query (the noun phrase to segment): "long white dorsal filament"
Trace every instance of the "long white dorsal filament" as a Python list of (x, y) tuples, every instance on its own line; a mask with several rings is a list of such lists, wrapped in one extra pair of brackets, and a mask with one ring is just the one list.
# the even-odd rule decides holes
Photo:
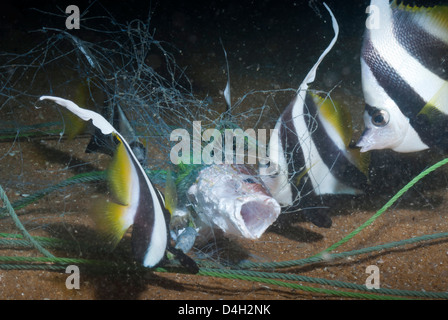
[(331, 16), (332, 20), (332, 24), (335, 35), (330, 43), (314, 65), (309, 72), (302, 83), (298, 90), (298, 92), (302, 92), (301, 91), (305, 92), (308, 88), (308, 84), (313, 82), (315, 80), (316, 72), (317, 69), (320, 64), (325, 57), (332, 48), (336, 42), (339, 34), (339, 27), (336, 19), (329, 7), (328, 7), (326, 3), (322, 3), (326, 8)]

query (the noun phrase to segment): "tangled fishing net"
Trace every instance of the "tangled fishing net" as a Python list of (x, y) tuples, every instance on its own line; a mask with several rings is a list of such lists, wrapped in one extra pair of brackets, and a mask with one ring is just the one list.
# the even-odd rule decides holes
[[(0, 155), (0, 161), (9, 155), (21, 138), (31, 137), (61, 139), (64, 132), (69, 136), (86, 133), (85, 128), (73, 132), (68, 123), (70, 119), (57, 109), (53, 109), (55, 121), (42, 123), (39, 118), (29, 118), (25, 116), (31, 108), (41, 108), (37, 102), (42, 94), (69, 98), (81, 106), (102, 113), (112, 124), (118, 116), (116, 112), (120, 109), (125, 111), (135, 135), (148, 151), (142, 157), (145, 168), (152, 181), (163, 190), (167, 183), (167, 177), (173, 173), (179, 203), (187, 203), (186, 195), (189, 188), (196, 180), (204, 164), (181, 163), (175, 166), (170, 159), (170, 154), (175, 143), (170, 137), (174, 129), (183, 128), (193, 135), (194, 122), (200, 122), (202, 130), (211, 129), (261, 128), (272, 129), (284, 105), (276, 107), (267, 116), (268, 105), (276, 91), (251, 91), (233, 105), (230, 101), (226, 109), (225, 98), (217, 103), (208, 97), (199, 97), (193, 93), (193, 87), (183, 68), (175, 62), (174, 49), (170, 44), (156, 39), (149, 17), (146, 21), (134, 20), (126, 24), (121, 23), (110, 16), (102, 16), (83, 20), (83, 36), (78, 36), (64, 29), (44, 28), (34, 31), (42, 41), (23, 53), (4, 53), (0, 55), (0, 140), (11, 141), (11, 148)], [(265, 280), (271, 277), (285, 280), (282, 275), (243, 270), (253, 268), (272, 269), (309, 264), (325, 260), (329, 257), (316, 256), (309, 259), (294, 261), (289, 264), (260, 264), (248, 262), (238, 266), (239, 271), (219, 269), (223, 265), (210, 263), (210, 269), (201, 269), (203, 275), (260, 281), (314, 292), (312, 288), (284, 283), (280, 280)], [(25, 207), (49, 194), (76, 183), (87, 183), (104, 179), (104, 175), (99, 172), (72, 180), (28, 182), (24, 176), (19, 179), (33, 185), (37, 192), (0, 209), (2, 219), (12, 214), (12, 208), (17, 209)], [(24, 185), (9, 177), (0, 183), (5, 188), (19, 192), (17, 188)], [(42, 238), (36, 242), (48, 248), (61, 246), (66, 244)], [(262, 103), (245, 107), (243, 101), (254, 95), (260, 95)], [(350, 284), (329, 280), (324, 284), (354, 289)], [(299, 190), (293, 206), (297, 205), (312, 192), (304, 193)], [(405, 295), (415, 293), (384, 290), (377, 293)], [(61, 258), (60, 263), (84, 263), (80, 260), (65, 260)], [(305, 277), (296, 279), (292, 274), (291, 281), (314, 281)], [(339, 258), (362, 253), (357, 252), (340, 253)], [(284, 89), (278, 91), (294, 94), (296, 89)], [(161, 58), (156, 68), (153, 59), (154, 55)], [(440, 234), (433, 238), (444, 238), (446, 234)], [(337, 293), (323, 290), (327, 295)], [(391, 247), (404, 244), (390, 243)], [(252, 175), (257, 176), (256, 165)], [(14, 245), (19, 244), (18, 239), (14, 238)], [(382, 250), (381, 246), (370, 251)], [(2, 189), (2, 200), (6, 200)]]
[[(233, 105), (227, 87), (221, 103), (213, 105), (211, 97), (198, 98), (193, 92), (191, 83), (184, 71), (176, 62), (174, 55), (175, 49), (169, 44), (155, 39), (150, 17), (146, 21), (134, 20), (126, 24), (120, 23), (110, 16), (101, 16), (83, 20), (83, 37), (67, 30), (48, 27), (33, 31), (42, 41), (24, 53), (5, 53), (1, 55), (1, 101), (0, 110), (4, 116), (1, 120), (0, 136), (16, 143), (19, 137), (34, 136), (52, 136), (62, 138), (64, 134), (70, 139), (80, 134), (95, 134), (95, 130), (75, 120), (59, 109), (53, 109), (55, 116), (54, 122), (44, 122), (20, 115), (43, 107), (36, 102), (41, 95), (53, 95), (71, 99), (81, 107), (91, 109), (102, 114), (124, 134), (127, 139), (136, 139), (143, 144), (143, 153), (138, 157), (152, 180), (161, 190), (165, 189), (168, 173), (176, 183), (176, 201), (179, 205), (188, 206), (187, 192), (206, 164), (193, 160), (193, 154), (179, 163), (173, 163), (171, 157), (173, 146), (179, 141), (171, 137), (174, 130), (182, 128), (192, 137), (198, 129), (200, 134), (209, 128), (224, 133), (225, 129), (237, 129), (241, 126), (257, 129), (267, 123), (262, 121), (268, 107), (265, 103), (258, 107), (241, 107), (246, 97), (258, 94), (267, 102), (272, 91), (249, 92)], [(112, 155), (113, 150), (105, 142), (91, 139), (95, 148), (86, 145), (86, 152), (99, 151)], [(131, 127), (129, 132), (116, 122), (122, 109)], [(242, 152), (246, 154), (249, 146), (257, 144), (256, 137), (246, 137)], [(270, 137), (267, 129), (261, 147), (266, 148), (266, 140)], [(255, 163), (249, 173), (256, 178), (257, 170)], [(262, 212), (260, 205), (256, 205), (257, 210)], [(268, 124), (272, 127), (273, 122), (271, 118)], [(223, 62), (226, 53), (223, 49)], [(42, 192), (37, 199), (47, 192)], [(291, 89), (276, 91), (293, 91)], [(247, 160), (243, 154), (243, 162)]]

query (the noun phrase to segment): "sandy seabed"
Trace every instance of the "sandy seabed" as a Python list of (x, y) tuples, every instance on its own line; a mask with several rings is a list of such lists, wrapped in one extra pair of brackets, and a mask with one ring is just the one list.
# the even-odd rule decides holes
[[(66, 281), (69, 274), (59, 271), (0, 270), (0, 299), (182, 299), (201, 300), (205, 299), (270, 300), (343, 299), (337, 296), (285, 288), (270, 284), (179, 273), (147, 272), (90, 272), (81, 268), (80, 289), (67, 289)], [(319, 228), (297, 215), (283, 215), (258, 241), (221, 239), (217, 242), (215, 256), (224, 261), (247, 259), (261, 262), (294, 260), (310, 257), (340, 240), (371, 217), (402, 187), (423, 169), (441, 159), (440, 155), (429, 152), (407, 155), (397, 155), (390, 152), (379, 152), (372, 155), (372, 186), (367, 194), (356, 197), (336, 197), (327, 203), (333, 223), (330, 229)], [(364, 285), (369, 275), (365, 270), (370, 265), (378, 266), (381, 288), (441, 292), (448, 291), (448, 247), (446, 239), (422, 242), (343, 259), (280, 270), (285, 272)], [(83, 172), (106, 169), (108, 156), (84, 152), (89, 137), (83, 136), (70, 141), (56, 138), (22, 138), (17, 140), (0, 142), (0, 183), (12, 202), (25, 197), (43, 188)], [(425, 178), (406, 193), (372, 224), (339, 248), (335, 252), (349, 251), (424, 235), (446, 232), (448, 228), (447, 168), (442, 167)], [(268, 40), (264, 38), (239, 42), (225, 42), (230, 59), (233, 98), (237, 100), (250, 90), (297, 87), (313, 62), (316, 56), (304, 58), (312, 49), (316, 55), (325, 45), (291, 47), (286, 51), (283, 40), (289, 38), (285, 35), (275, 36), (271, 33)], [(104, 184), (85, 184), (61, 189), (17, 212), (22, 222), (32, 235), (48, 236), (82, 242), (98, 242), (93, 223), (88, 214), (92, 204), (104, 190)], [(226, 81), (222, 49), (217, 37), (212, 41), (205, 41), (194, 28), (188, 29), (192, 19), (178, 13), (177, 20), (184, 24), (179, 38), (188, 39), (178, 60), (180, 65), (189, 65), (188, 72), (197, 94), (208, 94), (216, 104), (224, 105), (222, 94)], [(358, 56), (346, 58), (346, 52), (359, 44), (359, 39), (346, 37), (321, 66), (314, 86), (323, 90), (334, 89), (332, 97), (352, 107), (355, 135), (359, 136), (362, 130), (362, 99), (360, 90)], [(19, 110), (16, 116), (26, 115), (31, 123), (51, 121), (54, 115), (44, 109)], [(109, 259), (130, 259), (129, 241), (125, 239), (119, 246), (118, 252), (105, 255)], [(0, 256), (39, 256), (35, 250), (19, 250), (1, 247)], [(75, 256), (81, 258), (98, 258), (80, 247), (72, 252), (52, 251), (57, 256)], [(0, 219), (0, 232), (19, 233), (10, 219)], [(277, 109), (287, 105), (292, 96), (282, 96), (277, 99)], [(263, 54), (251, 56), (250, 49), (263, 43)], [(304, 62), (294, 69), (286, 68), (295, 60)], [(299, 284), (317, 287), (321, 286), (300, 282)]]

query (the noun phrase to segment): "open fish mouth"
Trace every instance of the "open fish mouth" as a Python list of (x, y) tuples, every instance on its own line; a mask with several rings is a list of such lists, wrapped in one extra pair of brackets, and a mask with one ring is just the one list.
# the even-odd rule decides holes
[(250, 238), (256, 239), (260, 237), (271, 224), (275, 221), (278, 216), (277, 210), (279, 206), (277, 202), (271, 198), (263, 201), (259, 200), (251, 200), (245, 203), (241, 206), (239, 215), (241, 216), (244, 222), (245, 237)]
[(281, 212), (281, 207), (277, 201), (270, 195), (266, 188), (256, 176), (252, 176), (246, 167), (242, 166), (228, 165), (212, 165), (202, 170), (199, 174), (195, 184), (191, 186), (188, 192), (188, 196), (200, 218), (204, 224), (221, 229), (227, 236), (234, 236), (252, 239), (258, 239), (266, 230), (277, 219)]

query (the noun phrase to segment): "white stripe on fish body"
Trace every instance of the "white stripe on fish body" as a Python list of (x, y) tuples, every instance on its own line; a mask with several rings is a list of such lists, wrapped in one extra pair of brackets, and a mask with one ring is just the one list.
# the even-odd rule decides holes
[[(129, 198), (131, 199), (129, 206), (127, 208), (128, 214), (125, 215), (126, 227), (128, 228), (134, 223), (134, 219), (137, 211), (140, 198), (140, 184), (139, 179), (137, 174), (137, 170), (133, 164), (131, 166), (131, 176), (129, 179), (131, 188), (129, 188), (130, 196)], [(127, 146), (125, 144), (126, 152), (130, 158), (130, 153)], [(132, 164), (132, 160), (131, 163)]]
[[(314, 130), (326, 130), (325, 126), (312, 128), (306, 123), (305, 118), (306, 117), (314, 116), (304, 111), (306, 92), (302, 91), (298, 96), (294, 105), (292, 113), (292, 118), (298, 139), (297, 142), (300, 146), (304, 159), (307, 172), (307, 176), (311, 179), (313, 190), (316, 195), (331, 194), (336, 194), (340, 193), (345, 194), (357, 194), (360, 192), (356, 189), (348, 186), (336, 178), (331, 172), (332, 168), (327, 167), (323, 160), (321, 155), (317, 149), (313, 138)], [(345, 145), (344, 147), (338, 149), (340, 150), (345, 150)], [(341, 151), (340, 157), (343, 157), (343, 151)], [(340, 138), (336, 132), (336, 135)]]
[[(333, 176), (324, 163), (313, 141), (307, 125), (304, 119), (304, 103), (308, 88), (308, 85), (314, 81), (317, 69), (320, 63), (332, 48), (337, 40), (339, 32), (339, 27), (336, 19), (328, 6), (324, 2), (324, 5), (331, 16), (333, 29), (335, 34), (332, 40), (308, 73), (298, 89), (297, 94), (293, 102), (292, 119), (284, 119), (285, 113), (278, 120), (273, 134), (270, 139), (269, 146), (269, 153), (270, 167), (261, 171), (261, 177), (275, 199), (283, 206), (292, 205), (295, 201), (291, 183), (295, 183), (290, 181), (288, 163), (293, 160), (286, 155), (282, 145), (281, 134), (281, 127), (285, 125), (284, 121), (293, 121), (296, 132), (295, 137), (297, 144), (297, 148), (300, 148), (305, 160), (305, 165), (303, 169), (311, 180), (314, 190), (316, 194), (335, 193), (348, 193), (353, 194), (358, 193), (358, 190), (348, 187)], [(307, 179), (305, 176), (301, 179)]]
[(149, 190), (151, 195), (153, 207), (154, 221), (150, 242), (143, 258), (143, 265), (146, 267), (152, 267), (156, 265), (163, 259), (167, 245), (167, 228), (163, 209), (156, 190), (149, 179), (129, 145), (122, 135), (101, 115), (93, 111), (81, 108), (69, 100), (51, 96), (43, 96), (38, 100), (51, 100), (66, 108), (85, 121), (92, 120), (92, 124), (99, 129), (104, 134), (116, 134), (125, 147), (128, 157), (130, 157), (132, 166), (131, 173), (131, 200), (130, 207), (125, 221), (129, 223), (132, 217), (132, 224), (139, 206), (140, 186), (137, 169), (144, 178), (144, 182)]
[(270, 138), (269, 145), (269, 167), (260, 167), (260, 176), (263, 182), (279, 204), (283, 206), (290, 205), (293, 201), (293, 194), (288, 174), (288, 166), (283, 149), (281, 145), (282, 143), (279, 135), (282, 124), (282, 117), (280, 117), (277, 122), (275, 128)]
[(152, 230), (151, 239), (143, 260), (143, 265), (146, 267), (153, 267), (159, 263), (163, 259), (167, 245), (167, 241), (168, 237), (166, 221), (164, 215), (164, 211), (162, 207), (158, 192), (153, 186), (144, 170), (141, 166), (137, 158), (133, 153), (127, 142), (123, 138), (123, 143), (125, 143), (128, 152), (132, 157), (134, 161), (134, 165), (137, 166), (145, 180), (145, 182), (150, 191), (153, 205), (154, 215), (154, 224)]
[(447, 30), (441, 27), (438, 20), (428, 13), (428, 10), (423, 9), (419, 12), (416, 12), (411, 18), (413, 22), (428, 33), (432, 35), (438, 39), (448, 44), (448, 35)]
[[(400, 45), (393, 33), (393, 24), (392, 9), (389, 5), (387, 0), (372, 0), (372, 4), (379, 6), (380, 18), (380, 28), (377, 29), (373, 28), (369, 30), (369, 38), (372, 42), (374, 47), (385, 61), (390, 64), (403, 79), (428, 103), (440, 90), (447, 83), (445, 81), (423, 66), (417, 59), (410, 55), (408, 51)], [(441, 96), (436, 105), (445, 113), (448, 113), (448, 92)]]
[[(379, 19), (379, 28), (367, 28), (361, 56), (361, 67), (363, 91), (366, 103), (365, 120), (365, 130), (358, 144), (363, 152), (375, 149), (391, 149), (398, 152), (413, 152), (435, 147), (447, 150), (448, 137), (444, 137), (444, 129), (448, 123), (448, 81), (445, 81), (447, 72), (443, 68), (444, 51), (448, 43), (447, 8), (424, 8), (399, 5), (395, 1), (390, 4), (388, 0), (371, 0), (371, 5), (378, 7)], [(389, 115), (388, 122), (373, 124), (373, 110), (385, 110)]]
[(396, 104), (387, 94), (384, 90), (378, 83), (365, 61), (361, 57), (362, 85), (365, 101), (368, 105), (373, 106), (378, 105), (379, 101), (382, 108), (387, 109), (392, 120), (384, 127), (376, 127), (372, 124), (370, 116), (366, 110), (364, 114), (365, 129), (370, 131), (369, 135), (364, 135), (361, 139), (362, 143), (361, 152), (364, 152), (375, 149), (384, 149), (389, 148), (397, 152), (412, 152), (424, 150), (429, 148), (421, 139), (415, 129), (411, 126), (408, 118), (404, 115)]

